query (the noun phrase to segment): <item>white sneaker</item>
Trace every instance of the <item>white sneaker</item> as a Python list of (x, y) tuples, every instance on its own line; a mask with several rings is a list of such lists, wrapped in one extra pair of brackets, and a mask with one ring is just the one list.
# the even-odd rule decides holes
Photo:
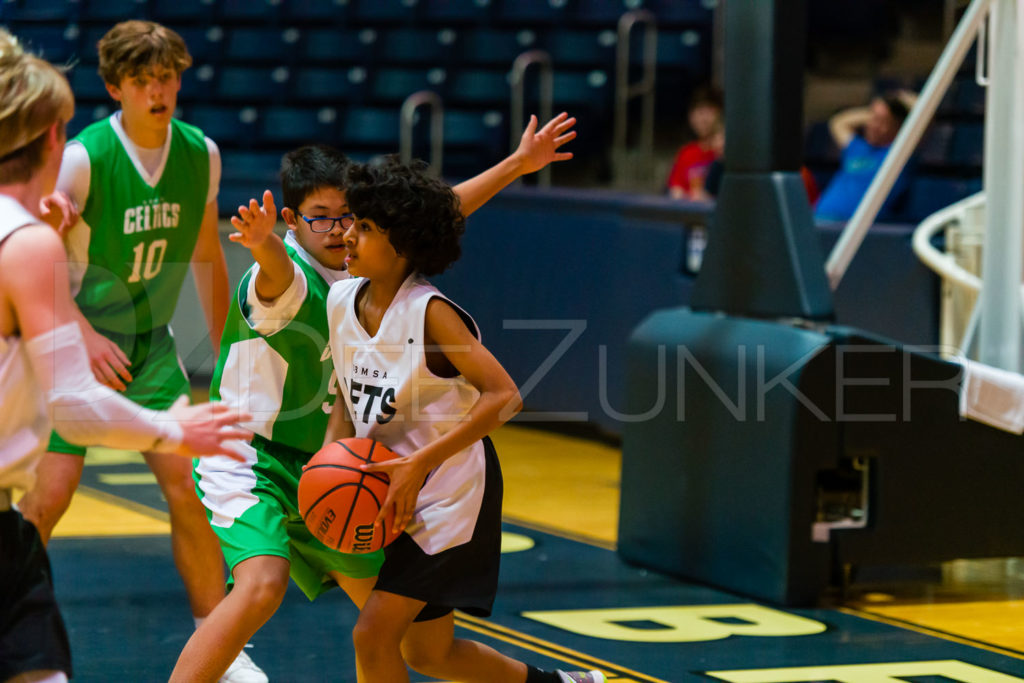
[(602, 672), (596, 670), (592, 670), (588, 672), (577, 671), (569, 672), (565, 672), (561, 670), (556, 670), (556, 673), (563, 683), (606, 683), (606, 679)]
[(218, 681), (218, 683), (270, 683), (267, 675), (255, 664), (243, 649), (229, 667), (225, 673)]

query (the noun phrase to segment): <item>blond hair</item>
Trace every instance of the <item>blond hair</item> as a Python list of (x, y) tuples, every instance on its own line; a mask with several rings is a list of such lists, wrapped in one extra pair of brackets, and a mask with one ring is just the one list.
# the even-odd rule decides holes
[(98, 41), (99, 67), (98, 72), (106, 83), (119, 87), (125, 77), (131, 78), (149, 73), (154, 66), (165, 66), (180, 76), (193, 62), (182, 37), (173, 30), (155, 22), (140, 20), (128, 20), (115, 25)]
[(42, 162), (42, 136), (56, 123), (64, 126), (74, 115), (74, 99), (69, 85), (63, 74), (47, 61), (24, 51), (18, 40), (5, 29), (0, 28), (0, 183), (26, 182)]

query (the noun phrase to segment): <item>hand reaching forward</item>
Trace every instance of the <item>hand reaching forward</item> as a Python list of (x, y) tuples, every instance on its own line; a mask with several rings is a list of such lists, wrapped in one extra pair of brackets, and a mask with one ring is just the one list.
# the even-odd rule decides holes
[(271, 190), (266, 190), (263, 194), (263, 206), (259, 204), (256, 199), (251, 199), (248, 207), (239, 205), (238, 215), (230, 218), (231, 224), (238, 231), (229, 235), (230, 240), (241, 244), (250, 250), (259, 247), (273, 232), (276, 222), (277, 212)]
[(377, 463), (371, 463), (360, 466), (361, 471), (386, 474), (390, 480), (387, 496), (382, 504), (374, 525), (385, 524), (389, 511), (394, 510), (393, 527), (393, 534), (400, 534), (412, 519), (419, 492), (429, 472), (428, 468), (422, 464), (420, 459), (413, 456), (408, 456)]
[(40, 200), (40, 217), (57, 231), (63, 240), (70, 229), (78, 222), (80, 215), (77, 207), (67, 194), (59, 191), (55, 191)]
[(251, 415), (229, 407), (221, 403), (211, 402), (189, 406), (187, 397), (181, 396), (167, 411), (170, 418), (178, 422), (184, 432), (181, 444), (174, 450), (177, 454), (186, 457), (198, 457), (210, 455), (225, 455), (233, 460), (244, 461), (244, 456), (232, 446), (231, 441), (238, 440), (247, 440), (252, 438), (252, 432), (238, 426), (238, 422), (250, 421)]
[(576, 137), (576, 131), (570, 130), (578, 120), (563, 112), (550, 120), (541, 130), (537, 132), (538, 120), (536, 116), (532, 115), (514, 155), (520, 159), (522, 173), (527, 174), (540, 170), (552, 162), (568, 160), (574, 156), (571, 152), (557, 152), (559, 148)]

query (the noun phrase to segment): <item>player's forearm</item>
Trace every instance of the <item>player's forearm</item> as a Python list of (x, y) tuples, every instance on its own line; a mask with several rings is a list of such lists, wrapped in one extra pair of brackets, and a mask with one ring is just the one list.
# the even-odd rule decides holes
[(855, 107), (840, 111), (829, 119), (829, 130), (838, 147), (843, 150), (852, 139), (858, 130), (866, 124), (871, 115), (869, 107)]
[(259, 297), (265, 301), (273, 301), (283, 294), (287, 290), (294, 280), (294, 267), (283, 241), (278, 235), (272, 234), (259, 245), (251, 248), (252, 255), (260, 267), (255, 283), (256, 291)]
[(350, 438), (355, 435), (354, 425), (348, 418), (346, 413), (347, 408), (343, 399), (340, 394), (342, 387), (336, 384), (335, 389), (338, 395), (328, 420), (323, 443), (326, 445), (340, 439)]
[(457, 185), (453, 189), (460, 199), (462, 215), (468, 216), (482, 206), (503, 189), (523, 175), (523, 163), (521, 157), (514, 153), (485, 171)]
[(219, 352), (222, 332), (225, 326), (231, 295), (226, 263), (223, 253), (218, 250), (217, 254), (204, 257), (198, 254), (192, 261), (192, 270), (215, 357)]

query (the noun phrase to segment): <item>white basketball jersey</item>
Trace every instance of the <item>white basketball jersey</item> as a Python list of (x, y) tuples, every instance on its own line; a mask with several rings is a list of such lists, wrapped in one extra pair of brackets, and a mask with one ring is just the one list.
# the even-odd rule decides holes
[[(357, 436), (373, 438), (404, 457), (439, 438), (464, 419), (480, 394), (464, 377), (445, 378), (434, 375), (427, 366), (424, 344), (426, 306), (433, 298), (447, 299), (423, 278), (414, 273), (405, 281), (385, 313), (377, 334), (371, 338), (359, 321), (355, 305), (358, 291), (370, 282), (360, 277), (333, 284), (327, 299), (331, 351), (346, 404)], [(415, 515), (406, 530), (426, 554), (433, 555), (471, 540), (484, 490), (485, 467), (483, 442), (479, 442), (449, 458), (430, 474), (417, 499)], [(468, 314), (452, 304), (463, 316), (475, 335), (478, 329)]]
[[(16, 335), (0, 339), (0, 489), (15, 487), (29, 489), (34, 485), (36, 461), (46, 446), (51, 428), (45, 402), (36, 382), (21, 337)], [(18, 229), (41, 222), (9, 196), (0, 195), (0, 250), (8, 236)]]

